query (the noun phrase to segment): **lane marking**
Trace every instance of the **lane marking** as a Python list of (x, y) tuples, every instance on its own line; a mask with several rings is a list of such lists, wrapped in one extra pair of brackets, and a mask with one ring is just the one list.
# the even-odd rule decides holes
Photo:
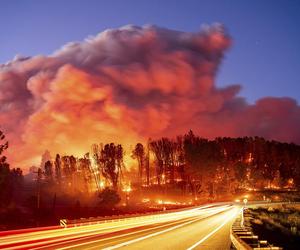
[(186, 249), (188, 250), (192, 250), (202, 243), (218, 231), (226, 224), (232, 219), (240, 212), (238, 211), (236, 212), (226, 220), (219, 226), (204, 237), (193, 245), (190, 247)]
[[(175, 226), (158, 232), (154, 233), (138, 238), (121, 243), (114, 246), (109, 247), (105, 248), (102, 249), (104, 250), (111, 250), (123, 247), (146, 239), (162, 234), (176, 229), (184, 226), (195, 222), (204, 219), (202, 218), (198, 218), (191, 221)], [(223, 209), (226, 210), (230, 208), (228, 208)]]

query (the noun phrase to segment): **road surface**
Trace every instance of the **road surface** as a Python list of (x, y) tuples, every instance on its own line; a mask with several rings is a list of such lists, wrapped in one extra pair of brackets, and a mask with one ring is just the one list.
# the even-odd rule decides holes
[(175, 212), (160, 214), (140, 216), (107, 221), (99, 221), (98, 224), (79, 226), (69, 225), (69, 228), (47, 228), (31, 230), (15, 231), (11, 233), (0, 233), (0, 249), (103, 249), (107, 250), (120, 249), (170, 249), (174, 250), (179, 249), (204, 249), (225, 250), (230, 248), (230, 240), (229, 235), (230, 227), (234, 219), (242, 209), (237, 205), (223, 205), (206, 206), (198, 207)]

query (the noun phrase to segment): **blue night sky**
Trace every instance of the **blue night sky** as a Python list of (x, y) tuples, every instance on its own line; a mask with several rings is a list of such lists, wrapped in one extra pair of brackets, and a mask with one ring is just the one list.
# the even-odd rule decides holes
[(292, 0), (225, 1), (208, 0), (188, 1), (175, 1), (159, 0), (145, 1), (141, 0), (123, 1), (110, 0), (62, 1), (51, 0), (47, 1), (34, 1), (0, 0), (0, 63), (4, 63), (10, 60), (17, 54), (28, 56), (33, 56), (37, 54), (50, 54), (66, 43), (72, 41), (80, 41), (90, 35), (94, 35), (108, 28), (114, 28), (130, 24), (140, 25), (151, 24), (184, 31), (198, 31), (202, 24), (210, 24), (218, 21), (225, 25), (233, 39), (233, 46), (227, 54), (219, 73), (217, 80), (218, 87), (237, 83), (243, 86), (242, 94), (250, 103), (263, 96), (290, 96), (300, 102), (300, 11), (300, 1)]

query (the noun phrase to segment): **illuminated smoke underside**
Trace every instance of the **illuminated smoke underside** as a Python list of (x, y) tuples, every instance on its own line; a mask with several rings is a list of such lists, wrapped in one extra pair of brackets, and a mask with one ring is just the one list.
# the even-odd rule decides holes
[(294, 99), (288, 98), (264, 98), (257, 101), (255, 105), (248, 105), (243, 98), (237, 97), (241, 86), (233, 85), (222, 89), (215, 86), (215, 78), (224, 54), (231, 42), (221, 25), (214, 25), (198, 33), (179, 32), (154, 26), (137, 27), (127, 26), (117, 29), (105, 31), (80, 43), (71, 43), (66, 45), (52, 55), (26, 58), (18, 58), (0, 67), (0, 126), (5, 131), (10, 142), (9, 159), (11, 163), (27, 166), (38, 159), (45, 149), (55, 152), (79, 155), (89, 150), (92, 143), (99, 142), (122, 142), (129, 152), (129, 146), (146, 139), (181, 134), (191, 129), (203, 137), (258, 135), (277, 140), (300, 142), (300, 108)]

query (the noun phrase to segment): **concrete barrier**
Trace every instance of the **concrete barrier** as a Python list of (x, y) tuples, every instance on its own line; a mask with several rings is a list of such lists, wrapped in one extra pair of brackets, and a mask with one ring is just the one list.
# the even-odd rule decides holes
[[(230, 236), (233, 248), (239, 250), (282, 250), (282, 248), (280, 247), (275, 247), (271, 245), (265, 240), (259, 240), (258, 236), (253, 234), (252, 228), (251, 227), (250, 220), (251, 216), (244, 215), (241, 214), (234, 222), (230, 230)], [(242, 216), (244, 220), (243, 224), (241, 224), (241, 220)], [(244, 210), (242, 210), (241, 213), (244, 213)]]

